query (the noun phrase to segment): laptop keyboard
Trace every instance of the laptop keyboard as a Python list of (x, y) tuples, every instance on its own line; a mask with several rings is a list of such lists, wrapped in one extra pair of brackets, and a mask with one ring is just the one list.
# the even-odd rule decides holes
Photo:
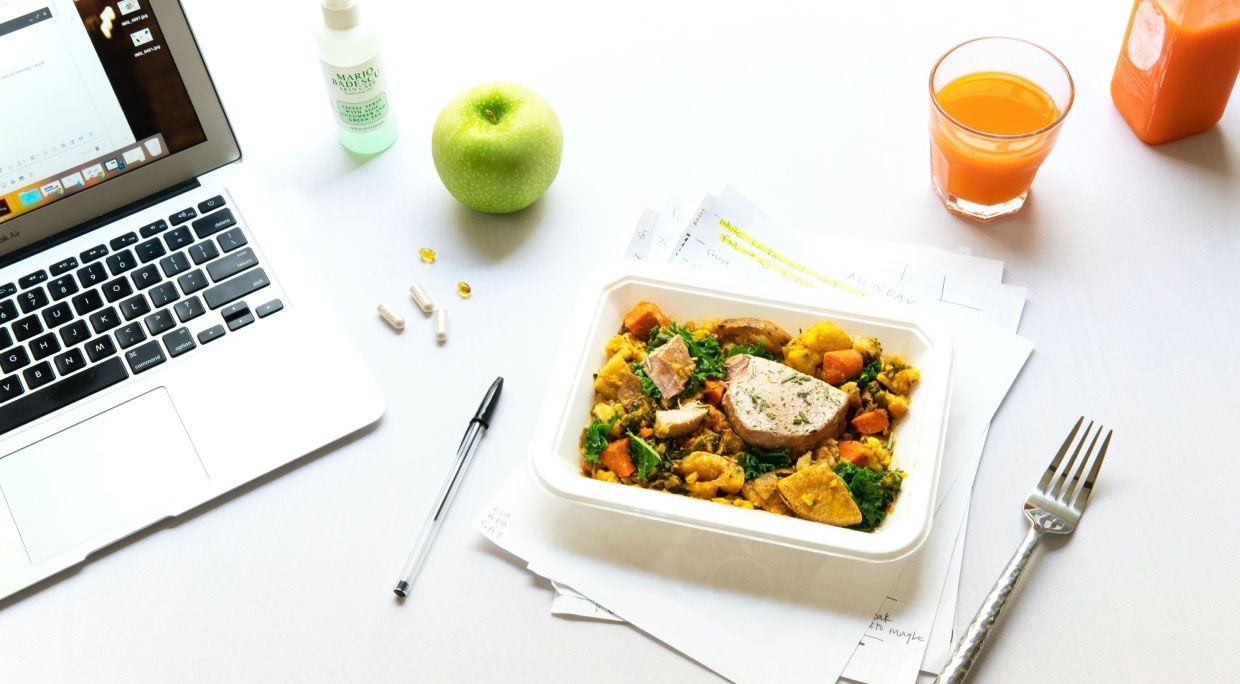
[(270, 281), (244, 231), (221, 194), (155, 222), (129, 230), (74, 257), (65, 258), (0, 287), (0, 429), (4, 433), (214, 341), (283, 309), (281, 300), (262, 296)]

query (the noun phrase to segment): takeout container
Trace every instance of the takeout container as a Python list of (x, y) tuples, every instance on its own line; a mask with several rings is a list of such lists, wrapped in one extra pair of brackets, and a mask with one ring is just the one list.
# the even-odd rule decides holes
[[(946, 427), (953, 360), (952, 341), (945, 326), (921, 310), (872, 296), (857, 296), (826, 289), (773, 286), (741, 280), (721, 272), (639, 262), (618, 262), (597, 269), (583, 286), (575, 311), (566, 321), (560, 354), (551, 376), (545, 402), (530, 445), (530, 461), (534, 478), (543, 489), (560, 499), (620, 513), (825, 554), (873, 562), (892, 562), (912, 554), (928, 536), (934, 511)], [(887, 354), (899, 355), (921, 370), (921, 379), (912, 394), (910, 412), (896, 424), (893, 466), (908, 473), (893, 510), (874, 532), (864, 532), (589, 478), (581, 475), (580, 437), (594, 400), (593, 374), (604, 364), (604, 344), (621, 330), (623, 315), (640, 300), (652, 301), (677, 322), (734, 317), (760, 317), (779, 324), (794, 335), (820, 320), (831, 320), (852, 335), (876, 336)]]

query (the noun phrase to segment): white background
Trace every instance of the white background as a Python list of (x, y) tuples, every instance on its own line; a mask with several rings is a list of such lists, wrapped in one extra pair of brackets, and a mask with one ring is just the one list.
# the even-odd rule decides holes
[[(277, 202), (387, 394), (388, 414), (377, 427), (122, 546), (0, 605), (1, 681), (715, 681), (716, 676), (630, 628), (550, 618), (547, 589), (470, 529), (470, 520), (522, 458), (558, 339), (557, 322), (587, 270), (620, 254), (643, 206), (732, 184), (779, 221), (820, 232), (958, 246), (1008, 263), (1008, 281), (1030, 287), (1022, 330), (1038, 347), (994, 422), (970, 514), (958, 624), (966, 623), (1026, 529), (1019, 505), (1075, 417), (1085, 413), (1114, 427), (1117, 435), (1087, 516), (1073, 538), (1040, 550), (975, 671), (977, 681), (1234, 681), (1240, 660), (1228, 637), (1240, 600), (1234, 577), (1240, 554), (1233, 411), (1240, 315), (1233, 283), (1240, 267), (1240, 104), (1211, 132), (1155, 149), (1137, 142), (1110, 104), (1108, 86), (1131, 5), (1124, 0), (1092, 2), (770, 3), (369, 2), (362, 10), (384, 30), (392, 96), (404, 132), (394, 148), (371, 160), (353, 159), (337, 145), (310, 34), (315, 2), (197, 1), (187, 8), (251, 167)], [(1043, 44), (1066, 61), (1077, 83), (1077, 100), (1025, 212), (985, 226), (949, 216), (928, 187), (926, 79), (934, 58), (962, 39), (1007, 33)], [(466, 87), (497, 78), (518, 81), (545, 95), (562, 119), (566, 144), (560, 177), (542, 202), (515, 216), (488, 217), (460, 208), (438, 182), (429, 153), (430, 128), (442, 104)], [(389, 590), (485, 387), (498, 374), (507, 378), (501, 406), (410, 601), (397, 606)], [(441, 348), (404, 292), (417, 279), (451, 312), (451, 340)], [(380, 300), (403, 310), (411, 325), (394, 335), (373, 314)], [(778, 646), (754, 634), (754, 653), (778, 666)], [(469, 280), (476, 294), (466, 302), (451, 292), (457, 279)], [(424, 245), (442, 255), (431, 267), (415, 258)], [(708, 606), (669, 605), (668, 610), (710, 611)]]

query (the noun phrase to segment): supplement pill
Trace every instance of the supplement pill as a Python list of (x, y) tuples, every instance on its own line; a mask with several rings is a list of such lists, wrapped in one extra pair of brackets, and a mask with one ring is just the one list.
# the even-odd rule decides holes
[(409, 291), (411, 298), (424, 313), (431, 313), (435, 310), (433, 302), (423, 287), (416, 283), (410, 286)]
[(457, 284), (457, 291), (460, 297), (467, 299), (472, 295), (472, 288), (466, 281), (459, 281)]
[(436, 259), (436, 253), (432, 248), (424, 247), (419, 250), (419, 256), (422, 262), (428, 264), (432, 264)]
[(448, 335), (448, 322), (446, 310), (437, 307), (434, 311), (433, 321), (435, 338), (440, 343), (445, 343)]
[(405, 322), (403, 318), (392, 311), (384, 305), (380, 303), (378, 310), (379, 315), (391, 328), (397, 332), (402, 332), (405, 326)]

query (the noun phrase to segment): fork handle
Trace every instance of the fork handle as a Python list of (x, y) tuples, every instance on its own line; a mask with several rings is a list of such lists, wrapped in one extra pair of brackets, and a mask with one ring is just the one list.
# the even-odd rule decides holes
[(994, 586), (986, 597), (949, 658), (948, 663), (935, 682), (943, 684), (960, 684), (964, 681), (981, 650), (991, 628), (1002, 610), (1043, 534), (1042, 530), (1035, 525), (1031, 525), (1030, 529)]

